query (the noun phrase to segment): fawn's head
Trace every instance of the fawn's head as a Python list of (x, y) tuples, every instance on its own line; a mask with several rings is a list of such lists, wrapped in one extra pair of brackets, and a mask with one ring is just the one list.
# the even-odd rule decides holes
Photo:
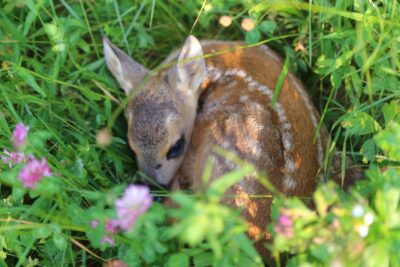
[(128, 97), (134, 95), (126, 109), (126, 115), (128, 123), (128, 137), (129, 145), (136, 154), (140, 170), (163, 185), (168, 185), (180, 166), (190, 139), (195, 119), (199, 94), (199, 87), (206, 75), (206, 69), (201, 46), (198, 40), (192, 36), (188, 36), (178, 58), (178, 63), (167, 69), (152, 75), (147, 75), (149, 71), (111, 43), (107, 38), (103, 39), (105, 59), (108, 67)]

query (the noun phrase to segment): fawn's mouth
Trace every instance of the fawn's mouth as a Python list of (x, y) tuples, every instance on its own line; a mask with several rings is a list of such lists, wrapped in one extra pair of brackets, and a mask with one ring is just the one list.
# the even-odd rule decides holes
[(170, 190), (171, 186), (171, 181), (165, 182), (162, 181), (166, 179), (164, 179), (157, 173), (154, 174), (156, 175), (150, 175), (142, 171), (139, 172), (140, 178), (140, 183), (144, 184), (152, 188), (160, 190), (164, 189), (165, 190)]

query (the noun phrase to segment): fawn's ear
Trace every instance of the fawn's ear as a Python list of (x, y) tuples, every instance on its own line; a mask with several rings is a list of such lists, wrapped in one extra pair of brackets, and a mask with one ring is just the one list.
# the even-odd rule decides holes
[[(176, 67), (176, 75), (178, 87), (186, 90), (190, 90), (195, 93), (203, 81), (206, 75), (206, 69), (202, 48), (198, 40), (194, 36), (190, 35), (186, 40), (181, 51), (178, 59), (178, 63)], [(190, 58), (198, 57), (195, 59), (190, 60)]]
[(103, 37), (103, 43), (105, 59), (107, 64), (108, 68), (124, 90), (128, 96), (135, 87), (140, 83), (148, 71), (146, 68), (135, 61), (121, 50), (111, 43), (111, 42), (107, 37)]

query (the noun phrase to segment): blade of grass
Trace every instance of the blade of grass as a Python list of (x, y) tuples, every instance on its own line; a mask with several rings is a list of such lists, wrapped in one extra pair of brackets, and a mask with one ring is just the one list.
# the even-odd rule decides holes
[(97, 42), (95, 40), (90, 24), (87, 16), (86, 9), (84, 7), (83, 1), (81, 0), (79, 0), (82, 12), (84, 16), (85, 21), (89, 34), (93, 44), (97, 58), (101, 57), (99, 51), (97, 47)]
[(122, 22), (120, 13), (118, 5), (116, 1), (117, 0), (115, 0), (113, 1), (116, 14), (118, 23), (123, 34), (123, 41), (128, 51), (128, 54), (131, 54), (130, 46), (129, 45), (126, 36), (127, 36), (125, 30), (124, 26)]
[(273, 96), (271, 102), (272, 109), (273, 108), (275, 108), (275, 105), (277, 101), (278, 97), (283, 85), (283, 83), (287, 75), (289, 70), (290, 58), (288, 53), (286, 53), (286, 57), (281, 71), (275, 86)]

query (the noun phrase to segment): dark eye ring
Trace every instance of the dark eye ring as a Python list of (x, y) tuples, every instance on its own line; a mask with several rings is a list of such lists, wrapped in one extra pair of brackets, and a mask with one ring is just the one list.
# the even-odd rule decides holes
[(183, 135), (182, 135), (180, 139), (170, 148), (167, 154), (167, 160), (173, 159), (179, 157), (183, 153), (185, 145), (185, 139)]

